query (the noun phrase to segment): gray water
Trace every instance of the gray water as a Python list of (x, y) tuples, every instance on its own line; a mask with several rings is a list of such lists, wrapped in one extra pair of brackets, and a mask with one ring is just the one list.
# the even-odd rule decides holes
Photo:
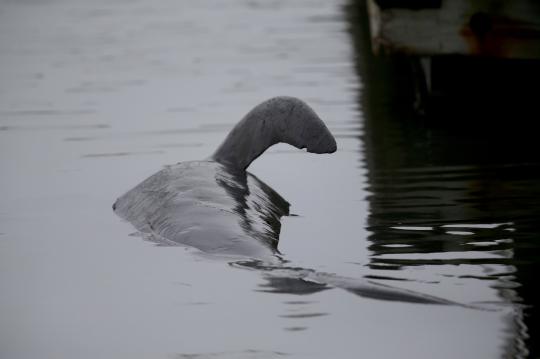
[[(288, 1), (56, 0), (0, 1), (0, 298), (0, 358), (351, 358), (356, 357), (475, 358), (520, 357), (533, 350), (535, 299), (532, 275), (538, 261), (539, 162), (529, 147), (481, 133), (432, 126), (400, 117), (379, 96), (385, 89), (370, 69), (356, 22), (355, 8), (339, 1)], [(111, 211), (114, 199), (169, 163), (207, 158), (231, 128), (252, 106), (274, 95), (298, 96), (308, 102), (326, 123), (338, 141), (338, 151), (331, 155), (312, 155), (285, 145), (276, 145), (248, 169), (291, 203), (292, 216), (282, 218), (279, 250), (292, 265), (439, 297), (462, 305), (427, 305), (364, 298), (339, 289), (307, 290), (252, 270), (235, 267), (186, 247), (158, 246), (144, 239)]]

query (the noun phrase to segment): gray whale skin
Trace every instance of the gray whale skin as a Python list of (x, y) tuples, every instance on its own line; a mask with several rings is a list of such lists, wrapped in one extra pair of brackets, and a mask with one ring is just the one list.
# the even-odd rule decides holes
[(151, 236), (152, 240), (165, 244), (179, 244), (191, 246), (206, 253), (237, 256), (268, 260), (277, 254), (281, 217), (289, 214), (289, 204), (271, 188), (246, 171), (249, 164), (273, 144), (284, 142), (314, 153), (333, 153), (336, 149), (335, 139), (322, 121), (306, 103), (294, 97), (276, 97), (261, 103), (252, 110), (234, 127), (221, 145), (209, 159), (202, 161), (190, 161), (168, 166), (150, 177), (119, 198), (113, 206), (116, 213), (131, 223), (141, 232)]

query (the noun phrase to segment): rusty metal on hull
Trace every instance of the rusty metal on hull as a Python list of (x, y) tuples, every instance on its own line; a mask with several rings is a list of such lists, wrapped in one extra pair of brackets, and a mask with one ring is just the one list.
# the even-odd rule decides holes
[(394, 53), (421, 56), (456, 55), (476, 55), (503, 58), (528, 59), (540, 59), (540, 3), (530, 0), (518, 0), (501, 5), (498, 1), (485, 1), (481, 3), (468, 0), (442, 1), (440, 8), (407, 9), (400, 7), (390, 7), (382, 8), (373, 0), (368, 0), (369, 17), (373, 52), (378, 53)]

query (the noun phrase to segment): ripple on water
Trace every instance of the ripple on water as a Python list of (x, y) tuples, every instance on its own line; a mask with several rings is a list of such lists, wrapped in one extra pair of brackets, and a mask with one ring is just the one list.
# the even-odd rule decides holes
[(265, 351), (249, 349), (242, 351), (230, 351), (218, 352), (181, 354), (176, 354), (172, 356), (172, 358), (179, 359), (210, 359), (214, 358), (221, 359), (261, 359), (281, 357), (286, 357), (292, 355), (284, 352), (272, 351)]
[(150, 151), (128, 152), (121, 152), (99, 153), (87, 154), (80, 156), (83, 158), (97, 158), (116, 157), (135, 156), (144, 155), (148, 155), (161, 154), (165, 152), (157, 150), (155, 151)]
[(52, 124), (50, 125), (29, 125), (25, 126), (15, 125), (12, 126), (8, 125), (4, 126), (0, 126), (0, 131), (26, 132), (43, 131), (73, 130), (94, 130), (107, 129), (111, 126), (107, 124), (82, 124), (78, 125), (66, 124)]
[[(530, 246), (529, 237), (538, 230), (538, 224), (533, 224), (540, 201), (540, 191), (537, 186), (540, 164), (526, 163), (527, 164), (410, 168), (372, 170), (369, 183), (371, 211), (368, 222), (371, 256), (369, 277), (382, 278), (391, 277), (387, 280), (405, 279), (406, 287), (429, 293), (449, 292), (465, 301), (474, 300), (471, 293), (478, 292), (491, 293), (494, 301), (501, 297), (508, 298), (507, 290), (519, 287), (514, 274), (517, 266), (523, 264), (521, 245)], [(466, 291), (457, 287), (471, 288)]]

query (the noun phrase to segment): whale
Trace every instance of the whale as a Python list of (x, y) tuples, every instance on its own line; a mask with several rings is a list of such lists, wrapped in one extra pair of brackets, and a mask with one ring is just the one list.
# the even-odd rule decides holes
[(256, 106), (237, 123), (212, 155), (204, 160), (188, 161), (166, 166), (118, 198), (112, 206), (116, 214), (133, 225), (144, 238), (160, 245), (191, 247), (213, 258), (228, 258), (231, 266), (263, 272), (268, 282), (261, 291), (297, 294), (313, 293), (336, 287), (360, 296), (374, 299), (429, 304), (457, 304), (447, 300), (370, 281), (346, 277), (291, 265), (278, 248), (282, 216), (289, 216), (290, 204), (274, 190), (247, 170), (250, 164), (270, 147), (278, 143), (286, 143), (311, 153), (328, 154), (335, 152), (337, 148), (336, 140), (322, 120), (308, 104), (295, 97), (280, 96), (267, 100)]
[(312, 153), (334, 153), (337, 147), (335, 139), (324, 123), (310, 106), (298, 98), (282, 96), (267, 100), (253, 108), (231, 131), (212, 156), (204, 160), (183, 162), (167, 166), (148, 178), (120, 197), (113, 205), (114, 210), (119, 216), (132, 223), (137, 229), (157, 242), (191, 246), (205, 253), (270, 260), (277, 254), (280, 229), (280, 218), (289, 214), (289, 203), (270, 187), (246, 170), (249, 165), (267, 149), (276, 143), (286, 143)]

